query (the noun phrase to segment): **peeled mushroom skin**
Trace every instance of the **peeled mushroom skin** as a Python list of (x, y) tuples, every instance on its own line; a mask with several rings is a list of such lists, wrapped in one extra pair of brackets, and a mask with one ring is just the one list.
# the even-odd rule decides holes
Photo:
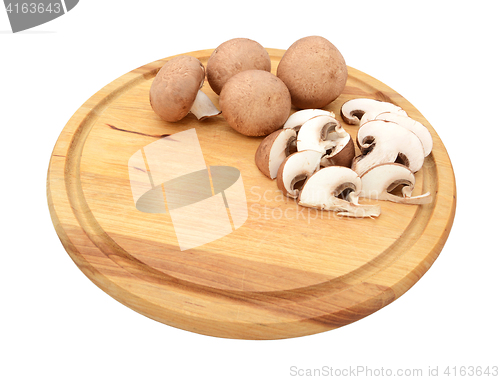
[(371, 111), (364, 114), (360, 122), (360, 126), (371, 120), (381, 120), (394, 122), (402, 126), (411, 131), (417, 135), (421, 141), (424, 149), (424, 155), (427, 156), (431, 153), (433, 145), (432, 137), (428, 129), (424, 125), (410, 117), (399, 113)]
[(390, 163), (399, 162), (408, 167), (414, 173), (418, 171), (422, 167), (424, 160), (424, 152), (422, 144), (419, 138), (412, 132), (401, 126), (396, 123), (379, 120), (373, 120), (366, 123), (358, 129), (357, 141), (363, 154), (357, 157), (353, 160), (352, 169), (361, 175), (372, 167), (384, 163)]
[(366, 112), (377, 112), (379, 113), (388, 111), (404, 115), (408, 115), (402, 108), (391, 103), (368, 98), (356, 98), (346, 101), (341, 108), (341, 118), (348, 124), (355, 125), (359, 125), (361, 119)]
[(315, 151), (309, 150), (306, 150), (294, 153), (287, 157), (281, 164), (277, 174), (277, 184), (279, 189), (287, 196), (291, 198), (297, 198), (300, 190), (307, 179), (315, 172), (319, 169), (320, 165), (321, 154)]
[(255, 154), (255, 161), (257, 166), (263, 174), (272, 179), (276, 178), (279, 167), (286, 157), (295, 152), (296, 152), (296, 132), (292, 129), (280, 129), (263, 138)]
[(334, 117), (336, 117), (334, 113), (326, 110), (320, 109), (304, 109), (296, 112), (291, 115), (284, 124), (283, 128), (287, 129), (291, 128), (297, 130), (299, 130), (302, 125), (307, 121), (312, 118), (316, 116), (324, 115), (328, 115)]
[(202, 90), (198, 90), (195, 100), (190, 109), (190, 112), (199, 120), (203, 120), (210, 117), (220, 115), (221, 111), (217, 109), (210, 99)]
[[(390, 201), (398, 203), (409, 204), (421, 204), (428, 203), (432, 200), (429, 192), (421, 195), (412, 197), (412, 192), (415, 185), (415, 176), (408, 168), (402, 165), (393, 163), (388, 163), (375, 166), (368, 170), (361, 176), (362, 186), (359, 196), (364, 198)], [(397, 188), (401, 189), (401, 196), (390, 193)]]

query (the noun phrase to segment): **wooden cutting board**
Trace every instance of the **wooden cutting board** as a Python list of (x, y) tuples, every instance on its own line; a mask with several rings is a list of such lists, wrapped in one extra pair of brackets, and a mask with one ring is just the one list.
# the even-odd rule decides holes
[[(363, 318), (397, 299), (419, 280), (438, 256), (449, 234), (455, 213), (456, 193), (454, 173), (444, 145), (427, 120), (403, 97), (379, 81), (351, 67), (344, 94), (325, 108), (334, 112), (340, 121), (340, 106), (350, 98), (366, 97), (393, 102), (430, 129), (434, 143), (433, 151), (417, 174), (417, 184), (414, 195), (429, 191), (433, 197), (431, 203), (424, 205), (403, 205), (380, 201), (382, 215), (373, 219), (341, 218), (332, 213), (303, 208), (280, 194), (275, 183), (260, 173), (254, 162), (254, 154), (262, 138), (243, 136), (229, 127), (222, 116), (199, 121), (191, 114), (178, 123), (163, 122), (151, 109), (148, 95), (152, 80), (167, 58), (135, 69), (102, 88), (77, 110), (62, 131), (51, 156), (47, 182), (48, 202), (53, 223), (64, 248), (84, 274), (110, 296), (141, 314), (174, 327), (212, 336), (247, 339), (275, 339), (302, 336), (337, 328)], [(211, 170), (212, 194), (205, 196), (219, 205), (223, 198), (226, 207), (219, 208), (230, 222), (219, 235), (186, 245), (181, 241), (192, 225), (193, 239), (214, 225), (206, 217), (208, 206), (192, 206), (201, 217), (181, 232), (178, 216), (167, 201), (169, 185), (161, 182), (154, 167), (167, 168), (173, 155), (168, 145), (160, 145), (175, 135), (196, 137), (192, 141)], [(214, 192), (216, 167), (233, 168), (235, 176), (226, 186)], [(285, 50), (269, 49), (273, 74)], [(212, 49), (188, 53), (206, 65)], [(203, 90), (218, 107), (218, 98), (206, 81)], [(230, 199), (247, 206), (238, 216)], [(341, 122), (345, 129), (355, 138), (357, 128)]]

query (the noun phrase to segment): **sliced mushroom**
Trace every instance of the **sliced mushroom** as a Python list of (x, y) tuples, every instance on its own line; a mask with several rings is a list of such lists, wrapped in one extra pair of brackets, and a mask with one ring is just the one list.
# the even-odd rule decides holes
[(312, 118), (306, 121), (299, 130), (297, 137), (297, 147), (298, 151), (307, 150), (314, 150), (321, 153), (322, 157), (321, 166), (328, 166), (337, 165), (350, 167), (355, 154), (354, 144), (349, 134), (345, 131), (337, 120), (332, 115), (320, 115)]
[(359, 125), (362, 117), (366, 112), (392, 112), (404, 115), (408, 114), (400, 107), (393, 104), (389, 102), (385, 102), (374, 99), (366, 98), (357, 98), (345, 102), (341, 108), (341, 114), (342, 118), (346, 123), (354, 125)]
[(353, 159), (352, 169), (361, 175), (369, 169), (377, 165), (384, 163), (401, 163), (409, 168), (413, 173), (417, 171), (422, 167), (424, 160), (424, 150), (420, 139), (412, 132), (396, 123), (380, 120), (373, 120), (366, 123), (358, 130), (357, 141), (362, 153), (363, 154)]
[(197, 58), (190, 56), (178, 56), (168, 61), (159, 71), (153, 81), (150, 88), (150, 103), (154, 112), (164, 120), (170, 122), (175, 122), (180, 120), (186, 116), (189, 112), (193, 113), (199, 120), (209, 117), (219, 115), (221, 112), (215, 106), (207, 95), (201, 91), (204, 82), (205, 74), (205, 69), (203, 65)]
[(424, 150), (425, 157), (431, 153), (433, 145), (432, 137), (428, 129), (424, 125), (417, 121), (409, 117), (399, 113), (387, 112), (370, 111), (365, 113), (361, 119), (360, 126), (371, 120), (380, 120), (391, 121), (396, 123), (408, 129), (417, 135), (420, 139), (422, 143)]
[[(400, 164), (392, 163), (387, 163), (372, 167), (361, 176), (362, 188), (359, 197), (371, 199), (385, 200), (405, 204), (425, 204), (431, 202), (431, 196), (429, 192), (418, 196), (411, 195), (415, 185), (415, 176), (408, 168)], [(402, 196), (396, 195), (390, 192), (401, 189)]]
[(336, 128), (342, 128), (339, 123), (334, 117), (327, 115), (320, 115), (312, 118), (305, 122), (300, 129), (297, 136), (297, 147), (298, 151), (307, 150), (314, 150), (323, 154), (334, 145), (333, 141), (327, 139), (330, 132), (336, 131)]
[(360, 177), (354, 171), (349, 168), (338, 166), (331, 166), (319, 170), (308, 179), (300, 192), (297, 204), (308, 207), (338, 212), (338, 215), (344, 216), (363, 217), (375, 217), (380, 215), (380, 205), (362, 205), (358, 203), (358, 197), (362, 186)]
[(349, 133), (347, 133), (340, 125), (335, 131), (328, 133), (327, 139), (334, 142), (334, 145), (326, 151), (325, 155), (321, 158), (321, 166), (325, 167), (330, 166), (340, 166), (351, 167), (355, 154), (355, 148), (354, 143)]
[(286, 157), (297, 151), (296, 140), (296, 133), (294, 129), (279, 129), (264, 138), (257, 149), (255, 156), (255, 161), (257, 166), (263, 174), (272, 179), (276, 178), (279, 167)]
[(303, 124), (310, 119), (316, 116), (325, 115), (329, 115), (335, 118), (335, 113), (321, 109), (304, 109), (299, 111), (298, 111), (289, 116), (283, 127), (286, 129), (290, 128), (295, 129), (297, 132)]
[(291, 198), (297, 198), (300, 190), (307, 179), (315, 172), (319, 169), (322, 154), (312, 150), (304, 150), (292, 154), (283, 161), (277, 173), (277, 184), (279, 189), (287, 196)]

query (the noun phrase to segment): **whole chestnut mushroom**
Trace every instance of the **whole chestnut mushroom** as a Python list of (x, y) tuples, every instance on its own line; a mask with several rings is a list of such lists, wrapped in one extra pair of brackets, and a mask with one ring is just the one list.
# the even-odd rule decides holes
[(219, 103), (223, 116), (231, 127), (242, 134), (249, 136), (265, 136), (282, 127), (290, 115), (291, 107), (291, 100), (289, 92), (285, 84), (272, 73), (261, 70), (246, 70), (232, 76), (225, 84), (220, 94)]
[(200, 120), (220, 114), (220, 112), (205, 93), (201, 89), (203, 85), (205, 77), (205, 69), (202, 63), (196, 58), (191, 56), (186, 55), (175, 57), (166, 62), (156, 75), (151, 85), (149, 95), (150, 103), (154, 112), (164, 120), (170, 122), (175, 122), (184, 118), (187, 114), (191, 112)]
[(223, 86), (230, 77), (242, 71), (254, 69), (271, 72), (271, 61), (268, 53), (265, 48), (256, 41), (246, 38), (234, 38), (223, 43), (216, 48), (212, 53), (207, 62), (207, 81), (214, 92), (219, 95)]
[(292, 103), (295, 107), (302, 109), (313, 108), (322, 108), (337, 98), (342, 92), (346, 84), (348, 72), (344, 58), (338, 49), (328, 40), (320, 36), (310, 36), (299, 39), (289, 47), (281, 59), (277, 68), (277, 75), (287, 86), (290, 92)]

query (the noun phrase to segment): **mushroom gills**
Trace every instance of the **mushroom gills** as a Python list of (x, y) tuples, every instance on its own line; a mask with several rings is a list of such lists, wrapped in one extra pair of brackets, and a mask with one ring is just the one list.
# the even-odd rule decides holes
[[(371, 168), (361, 176), (362, 186), (359, 196), (364, 198), (381, 200), (385, 200), (397, 203), (408, 204), (426, 204), (431, 202), (432, 198), (430, 192), (416, 196), (412, 196), (412, 192), (415, 186), (415, 175), (405, 166), (394, 163), (385, 163)], [(402, 196), (395, 194), (400, 191)]]
[(334, 142), (332, 147), (326, 150), (325, 154), (321, 160), (321, 164), (323, 167), (332, 166), (340, 166), (351, 167), (353, 158), (355, 157), (355, 150), (354, 143), (350, 135), (341, 127), (328, 134), (327, 139)]
[(327, 211), (335, 211), (339, 216), (362, 217), (376, 217), (380, 215), (380, 205), (358, 204), (359, 193), (361, 189), (361, 179), (354, 171), (349, 168), (338, 166), (330, 166), (321, 169), (308, 178), (299, 194), (298, 201), (299, 205), (305, 206)]
[(388, 111), (403, 115), (408, 115), (402, 108), (391, 103), (368, 98), (356, 98), (345, 102), (341, 108), (341, 116), (346, 123), (354, 125), (359, 125), (364, 114), (368, 112), (375, 112), (380, 113)]
[(277, 180), (278, 188), (287, 196), (291, 198), (297, 198), (302, 187), (309, 177), (319, 169), (320, 165), (321, 153), (311, 150), (304, 150), (292, 154), (283, 161), (277, 173)]
[(338, 129), (340, 133), (345, 132), (340, 125), (340, 124), (335, 118), (330, 115), (319, 115), (321, 116), (316, 116), (306, 121), (299, 130), (297, 136), (297, 147), (298, 151), (307, 150), (314, 150), (324, 155), (328, 149), (332, 148), (335, 144), (335, 142), (327, 139), (330, 134)]
[(332, 193), (332, 195), (336, 197), (341, 199), (348, 200), (351, 198), (351, 194), (356, 190), (355, 184), (351, 183), (346, 182), (346, 183), (339, 185)]

